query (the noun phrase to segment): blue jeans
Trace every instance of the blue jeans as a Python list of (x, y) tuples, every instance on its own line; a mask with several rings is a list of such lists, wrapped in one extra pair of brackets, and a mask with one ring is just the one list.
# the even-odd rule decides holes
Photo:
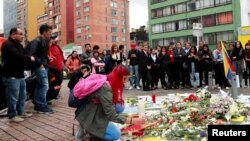
[(108, 141), (112, 141), (120, 139), (121, 135), (121, 131), (120, 130), (114, 123), (110, 122), (109, 122), (103, 137), (103, 139)]
[(26, 83), (24, 78), (16, 78), (12, 77), (14, 78), (3, 78), (4, 85), (6, 86), (5, 92), (7, 97), (8, 111), (8, 116), (10, 119), (16, 116), (17, 114), (20, 115), (24, 113), (24, 107), (27, 96), (26, 91)]
[(46, 68), (38, 68), (34, 70), (36, 71), (35, 72), (37, 79), (35, 90), (34, 96), (34, 100), (35, 110), (37, 109), (38, 110), (44, 108), (48, 107), (47, 106), (46, 98), (48, 89), (49, 89), (48, 78), (48, 69)]
[(129, 69), (131, 76), (129, 80), (130, 80), (130, 84), (131, 86), (135, 85), (135, 87), (138, 86), (139, 88), (139, 70), (138, 65), (133, 65), (135, 66), (130, 65), (129, 68)]

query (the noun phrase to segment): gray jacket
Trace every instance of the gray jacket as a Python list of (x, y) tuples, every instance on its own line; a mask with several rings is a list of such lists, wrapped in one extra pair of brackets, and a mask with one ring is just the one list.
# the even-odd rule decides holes
[(124, 124), (126, 120), (126, 117), (122, 116), (121, 115), (116, 113), (114, 103), (113, 105), (112, 96), (113, 98), (112, 90), (106, 85), (108, 84), (104, 84), (103, 86), (89, 97), (88, 100), (91, 101), (91, 99), (97, 99), (101, 102), (99, 104), (95, 104), (91, 102), (89, 102), (85, 105), (79, 109), (76, 119), (84, 129), (93, 135), (100, 138), (103, 138), (106, 129), (109, 121), (120, 123)]

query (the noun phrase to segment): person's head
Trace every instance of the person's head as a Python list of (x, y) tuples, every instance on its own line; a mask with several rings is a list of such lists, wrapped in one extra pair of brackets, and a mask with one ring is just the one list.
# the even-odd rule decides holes
[(203, 48), (204, 44), (203, 40), (202, 42), (201, 40), (199, 43), (199, 48)]
[(179, 49), (182, 47), (181, 43), (179, 42), (176, 43), (176, 48)]
[(193, 45), (190, 49), (190, 53), (197, 54), (197, 48), (194, 46)]
[(19, 43), (23, 41), (24, 37), (23, 32), (20, 28), (17, 28), (15, 27), (11, 29), (9, 34), (10, 38), (11, 38), (17, 42), (19, 42)]
[(157, 45), (156, 48), (159, 53), (161, 50), (161, 46), (159, 45)]
[(100, 47), (98, 45), (94, 45), (93, 48), (93, 52), (98, 52)]
[(78, 54), (77, 51), (73, 50), (75, 51), (72, 51), (72, 57), (75, 58), (79, 55)]
[(144, 53), (145, 52), (149, 51), (148, 50), (148, 43), (146, 42), (145, 41), (142, 45)]
[(112, 44), (111, 49), (111, 54), (113, 54), (119, 52), (119, 50), (117, 44)]
[(216, 47), (218, 50), (221, 50), (221, 42), (217, 42)]
[(93, 53), (93, 57), (96, 58), (98, 58), (100, 54), (98, 51), (94, 51)]
[(85, 76), (90, 73), (91, 70), (89, 66), (84, 64), (83, 63), (80, 67), (80, 72)]
[(250, 43), (246, 43), (245, 46), (245, 47), (248, 51), (250, 48)]
[(235, 47), (239, 49), (240, 48), (242, 48), (242, 43), (239, 41), (237, 41), (235, 45)]
[(173, 47), (171, 46), (169, 46), (168, 49), (168, 51), (173, 51)]
[(39, 31), (41, 36), (47, 40), (51, 40), (50, 39), (52, 32), (52, 27), (46, 24), (44, 24), (40, 26)]
[(113, 97), (113, 103), (116, 104), (120, 102), (124, 103), (123, 102), (123, 98), (122, 97), (124, 85), (128, 79), (129, 75), (129, 71), (127, 67), (123, 65), (117, 65), (107, 76), (109, 82), (112, 89)]
[(164, 54), (167, 52), (167, 47), (163, 46), (161, 49), (161, 53)]
[(52, 44), (56, 44), (57, 42), (57, 38), (58, 40), (57, 36), (58, 35), (52, 34), (50, 38), (50, 43)]
[(207, 44), (204, 44), (203, 47), (203, 51), (205, 52), (209, 52), (209, 48)]
[(124, 50), (124, 45), (119, 45), (119, 49), (122, 53)]
[(235, 44), (234, 43), (230, 43), (229, 48), (230, 51), (233, 51), (235, 47)]
[(87, 51), (91, 51), (91, 45), (88, 43), (86, 43), (85, 46), (85, 50)]
[(186, 50), (187, 49), (190, 49), (191, 45), (188, 41), (185, 45)]

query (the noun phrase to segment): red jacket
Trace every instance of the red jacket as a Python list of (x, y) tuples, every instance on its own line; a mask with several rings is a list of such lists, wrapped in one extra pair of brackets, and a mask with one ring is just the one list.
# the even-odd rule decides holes
[(55, 68), (59, 70), (63, 70), (64, 65), (63, 61), (64, 61), (63, 53), (61, 49), (58, 45), (54, 44), (50, 46), (49, 51), (49, 57), (53, 59), (52, 61), (49, 61), (48, 66), (51, 67)]
[(168, 51), (168, 54), (170, 58), (170, 62), (174, 62), (174, 56), (173, 51)]

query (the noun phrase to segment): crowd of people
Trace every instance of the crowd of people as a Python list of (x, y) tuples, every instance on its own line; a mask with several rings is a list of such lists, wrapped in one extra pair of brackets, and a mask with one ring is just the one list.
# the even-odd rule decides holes
[[(145, 119), (133, 119), (124, 117), (119, 114), (124, 110), (123, 95), (124, 83), (129, 79), (130, 85), (128, 89), (136, 89), (146, 91), (154, 90), (160, 88), (159, 81), (163, 89), (196, 88), (208, 85), (208, 76), (209, 72), (213, 72), (216, 83), (222, 88), (227, 88), (231, 86), (229, 80), (225, 77), (222, 54), (221, 44), (217, 43), (215, 51), (211, 51), (208, 45), (201, 41), (198, 48), (187, 42), (183, 45), (179, 42), (171, 42), (169, 46), (157, 46), (154, 48), (149, 48), (148, 43), (144, 42), (138, 45), (132, 43), (128, 51), (124, 51), (124, 45), (113, 44), (109, 50), (102, 51), (98, 45), (92, 46), (88, 43), (84, 45), (82, 53), (74, 51), (64, 60), (62, 49), (56, 44), (57, 38), (53, 33), (51, 26), (44, 24), (39, 29), (40, 35), (34, 39), (25, 47), (21, 43), (24, 37), (23, 31), (19, 28), (11, 28), (9, 38), (3, 43), (1, 51), (2, 51), (2, 81), (5, 87), (5, 94), (7, 98), (8, 116), (11, 121), (18, 122), (24, 121), (24, 118), (33, 116), (25, 111), (24, 107), (27, 97), (27, 93), (33, 93), (33, 98), (34, 110), (40, 113), (53, 113), (53, 111), (48, 105), (48, 101), (58, 97), (63, 79), (63, 70), (65, 66), (68, 70), (69, 74), (69, 79), (68, 87), (71, 93), (80, 99), (83, 91), (89, 91), (81, 86), (82, 80), (87, 79), (94, 87), (88, 89), (95, 89), (92, 95), (87, 98), (91, 101), (77, 108), (76, 117), (80, 124), (80, 128), (78, 132), (78, 138), (82, 138), (85, 133), (87, 132), (99, 138), (107, 140), (116, 140), (120, 138), (120, 131), (111, 121), (120, 123), (145, 122)], [(244, 78), (245, 85), (248, 85), (250, 77), (250, 44), (246, 43), (244, 48), (239, 40), (228, 47), (228, 53), (236, 72), (239, 77), (240, 87)], [(24, 70), (30, 70), (35, 79), (31, 82), (32, 86), (25, 81)], [(34, 88), (32, 91), (28, 88)], [(106, 95), (101, 94), (106, 93)]]

